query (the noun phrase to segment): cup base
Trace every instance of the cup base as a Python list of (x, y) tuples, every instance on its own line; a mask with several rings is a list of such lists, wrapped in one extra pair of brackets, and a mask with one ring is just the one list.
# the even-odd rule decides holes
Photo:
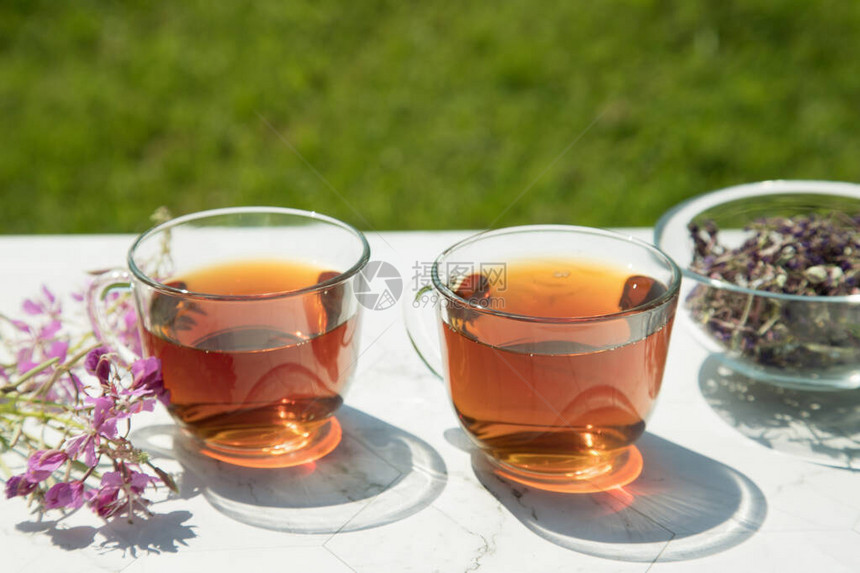
[(629, 446), (615, 456), (605, 459), (600, 463), (572, 471), (548, 473), (525, 469), (501, 462), (489, 456), (486, 456), (496, 474), (509, 480), (531, 487), (543, 490), (564, 493), (595, 493), (608, 490), (629, 484), (639, 476), (643, 467), (643, 457), (636, 447)]
[(203, 441), (186, 434), (187, 437), (197, 445), (198, 452), (211, 458), (233, 465), (256, 468), (280, 468), (296, 466), (317, 460), (333, 451), (341, 441), (342, 433), (341, 424), (333, 417), (310, 433), (303, 434), (288, 442), (263, 448), (247, 449), (231, 447), (209, 441)]

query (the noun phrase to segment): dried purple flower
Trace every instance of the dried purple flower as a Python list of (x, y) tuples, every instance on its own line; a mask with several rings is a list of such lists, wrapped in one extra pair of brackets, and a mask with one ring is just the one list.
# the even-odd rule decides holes
[(753, 233), (738, 248), (729, 249), (719, 243), (717, 226), (710, 220), (702, 225), (690, 224), (689, 228), (694, 242), (694, 257), (689, 269), (708, 277), (725, 281), (739, 286), (777, 293), (820, 296), (840, 296), (860, 293), (860, 226), (856, 220), (841, 213), (832, 213), (826, 216), (815, 214), (792, 217), (775, 217), (759, 219), (746, 228)]
[[(689, 226), (694, 245), (694, 256), (689, 269), (704, 276), (760, 292), (808, 296), (839, 296), (860, 294), (860, 218), (835, 212), (825, 215), (816, 214), (758, 219), (745, 229), (751, 234), (735, 249), (721, 245), (718, 227), (711, 221)], [(785, 369), (827, 368), (860, 362), (860, 310), (855, 304), (830, 302), (789, 300), (722, 289), (703, 284), (693, 289), (686, 302), (693, 319), (731, 352), (745, 356), (760, 364)]]

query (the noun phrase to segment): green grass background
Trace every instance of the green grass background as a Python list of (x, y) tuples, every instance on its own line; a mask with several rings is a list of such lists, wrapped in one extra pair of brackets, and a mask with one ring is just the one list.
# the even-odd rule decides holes
[(0, 4), (0, 233), (135, 232), (147, 227), (149, 214), (164, 204), (175, 214), (230, 205), (268, 204), (318, 210), (368, 229), (483, 228), (542, 222), (611, 226), (652, 225), (664, 210), (688, 196), (729, 185), (778, 177), (860, 181), (860, 3), (841, 0), (663, 0), (414, 2), (373, 0), (350, 1), (148, 2), (3, 0)]

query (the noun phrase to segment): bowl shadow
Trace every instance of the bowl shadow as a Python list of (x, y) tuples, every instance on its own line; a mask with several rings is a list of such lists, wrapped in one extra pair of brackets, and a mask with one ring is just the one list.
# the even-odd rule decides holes
[(797, 390), (767, 383), (748, 376), (734, 369), (717, 355), (711, 355), (704, 361), (699, 374), (699, 388), (706, 402), (723, 420), (743, 435), (773, 450), (825, 465), (847, 469), (860, 470), (860, 390)]
[(522, 523), (536, 534), (562, 547), (582, 553), (614, 560), (636, 562), (667, 562), (694, 559), (721, 552), (745, 541), (761, 527), (767, 512), (767, 501), (760, 489), (748, 478), (734, 469), (647, 432), (636, 444), (644, 459), (643, 471), (635, 481), (625, 486), (590, 494), (567, 494), (538, 490), (508, 480), (496, 474), (483, 454), (471, 447), (473, 469), (480, 482)]
[(340, 443), (328, 456), (303, 465), (285, 468), (248, 468), (231, 465), (202, 455), (188, 438), (174, 425), (152, 426), (135, 431), (132, 439), (144, 449), (177, 459), (185, 471), (181, 483), (180, 496), (192, 496), (201, 493), (212, 506), (232, 519), (258, 527), (295, 533), (318, 534), (360, 530), (379, 526), (405, 518), (430, 505), (441, 493), (447, 482), (447, 468), (438, 453), (423, 440), (353, 408), (343, 406), (336, 415), (344, 433)]

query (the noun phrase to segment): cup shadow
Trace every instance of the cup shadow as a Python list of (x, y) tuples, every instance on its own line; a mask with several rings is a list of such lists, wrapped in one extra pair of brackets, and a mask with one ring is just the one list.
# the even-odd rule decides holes
[(647, 432), (636, 444), (644, 459), (644, 469), (637, 479), (626, 486), (591, 494), (567, 494), (538, 490), (508, 480), (495, 474), (483, 454), (472, 446), (472, 466), (480, 482), (522, 523), (536, 534), (562, 547), (586, 554), (619, 561), (642, 562), (665, 562), (695, 559), (720, 552), (744, 542), (761, 527), (767, 512), (767, 501), (760, 489), (748, 478), (734, 469)]
[(142, 448), (175, 458), (185, 469), (180, 495), (195, 495), (200, 492), (212, 506), (232, 519), (262, 528), (299, 533), (317, 534), (360, 530), (379, 526), (405, 518), (430, 505), (441, 493), (447, 482), (447, 469), (440, 455), (423, 440), (353, 408), (343, 406), (336, 415), (344, 433), (341, 442), (330, 454), (318, 460), (296, 467), (270, 469), (237, 467), (202, 455), (177, 427), (170, 425), (153, 426), (137, 431), (133, 438)]
[(847, 469), (860, 470), (860, 390), (794, 390), (756, 380), (733, 370), (717, 355), (711, 355), (704, 361), (699, 374), (699, 388), (706, 402), (721, 418), (743, 435), (773, 450), (825, 465)]

